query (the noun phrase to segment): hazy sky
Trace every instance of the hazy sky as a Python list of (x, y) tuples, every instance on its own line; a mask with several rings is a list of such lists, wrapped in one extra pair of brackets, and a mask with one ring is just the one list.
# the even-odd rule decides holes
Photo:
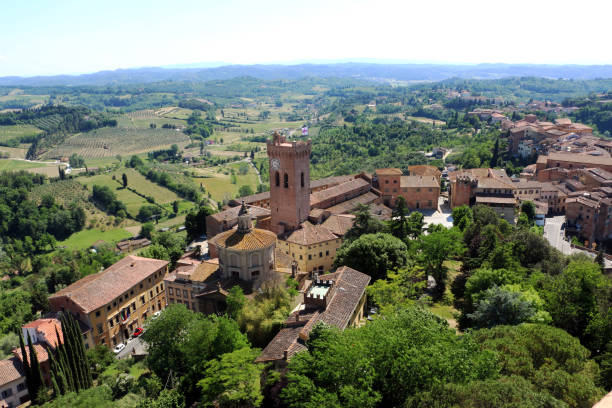
[(404, 60), (418, 62), (475, 63), (482, 62), (612, 64), (612, 31), (609, 21), (612, 9), (611, 1), (486, 0), (405, 0), (401, 1), (323, 0), (261, 0), (257, 1), (221, 0), (95, 0), (24, 0), (20, 1), (0, 0), (0, 76), (13, 75), (21, 76), (82, 73), (110, 69), (219, 61), (239, 64), (366, 58)]

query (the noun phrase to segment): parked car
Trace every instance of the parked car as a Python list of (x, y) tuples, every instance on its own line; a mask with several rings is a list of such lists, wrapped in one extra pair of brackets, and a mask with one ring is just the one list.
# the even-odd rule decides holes
[(126, 346), (124, 343), (119, 343), (113, 348), (113, 352), (116, 354), (120, 353)]
[(138, 329), (137, 327), (133, 334), (133, 337), (138, 337), (144, 333), (143, 329), (139, 327)]
[(155, 312), (152, 316), (152, 319), (158, 318), (161, 315), (161, 311), (159, 311)]

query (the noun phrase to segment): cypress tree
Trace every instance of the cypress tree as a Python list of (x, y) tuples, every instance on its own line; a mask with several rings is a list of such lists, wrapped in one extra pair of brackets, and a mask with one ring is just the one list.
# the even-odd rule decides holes
[(23, 336), (21, 332), (19, 332), (20, 347), (24, 368), (25, 369), (26, 383), (28, 390), (34, 390), (35, 386), (33, 382), (30, 365), (28, 361), (28, 357), (25, 348)]
[(66, 353), (67, 361), (75, 389), (76, 393), (82, 389), (81, 384), (74, 358), (75, 353), (72, 345), (70, 333), (68, 329), (67, 321), (65, 315), (62, 315), (61, 324), (62, 322), (62, 329), (64, 336), (64, 344), (66, 349)]
[(55, 397), (60, 397), (58, 396), (62, 395), (59, 387), (58, 386), (55, 375), (55, 374), (52, 370), (51, 375), (51, 381)]
[(81, 349), (80, 338), (76, 322), (72, 316), (68, 314), (67, 319), (67, 324), (69, 332), (70, 342), (71, 342), (74, 354), (73, 358), (75, 366), (79, 380), (80, 385), (82, 389), (88, 388), (86, 376), (82, 362), (84, 357)]
[(30, 336), (28, 332), (28, 342), (30, 365), (30, 370), (32, 378), (32, 383), (34, 390), (30, 394), (35, 396), (33, 397), (37, 399), (41, 395), (41, 391), (44, 392), (45, 386), (40, 365), (38, 359), (37, 354)]
[(76, 390), (72, 381), (71, 373), (69, 372), (65, 350), (64, 344), (62, 342), (56, 326), (55, 330), (56, 332), (56, 336), (58, 340), (56, 348), (58, 368), (61, 370), (61, 376), (59, 377), (60, 385), (65, 391), (63, 392), (74, 391)]
[(86, 353), (85, 347), (79, 326), (77, 321), (71, 316), (69, 316), (69, 322), (72, 327), (72, 338), (75, 350), (77, 351), (78, 362), (78, 366), (79, 366), (84, 388), (90, 388), (93, 384), (93, 380), (87, 358)]

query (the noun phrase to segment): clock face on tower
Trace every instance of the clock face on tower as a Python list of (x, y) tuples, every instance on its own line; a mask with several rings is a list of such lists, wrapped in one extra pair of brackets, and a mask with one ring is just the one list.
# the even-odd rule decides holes
[(278, 158), (275, 158), (271, 159), (271, 168), (274, 170), (278, 170), (280, 165), (280, 162)]

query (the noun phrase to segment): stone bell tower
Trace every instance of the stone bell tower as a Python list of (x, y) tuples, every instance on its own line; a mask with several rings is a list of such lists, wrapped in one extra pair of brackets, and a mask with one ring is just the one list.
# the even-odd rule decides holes
[(288, 142), (285, 137), (275, 132), (272, 140), (267, 141), (267, 152), (270, 162), (270, 194), (271, 230), (278, 235), (298, 228), (301, 223), (307, 220), (310, 210), (310, 179), (309, 168), (311, 148), (311, 141), (296, 141)]

